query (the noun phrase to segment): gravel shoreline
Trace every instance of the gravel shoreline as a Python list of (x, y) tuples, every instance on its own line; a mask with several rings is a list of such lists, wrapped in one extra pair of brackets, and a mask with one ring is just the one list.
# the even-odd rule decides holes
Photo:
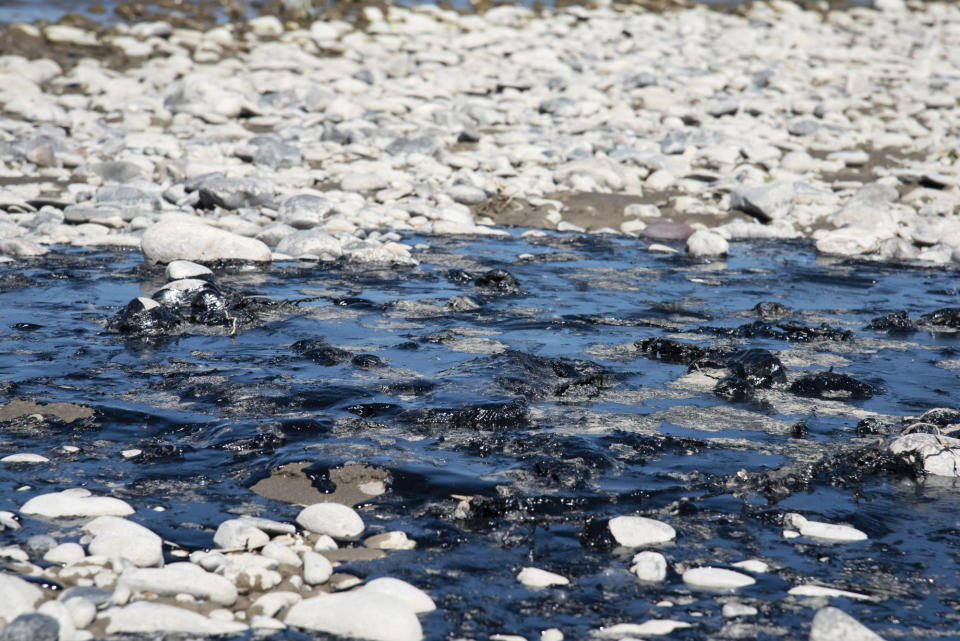
[[(736, 240), (809, 238), (820, 254), (885, 261), (960, 262), (957, 119), (960, 6), (931, 3), (916, 11), (895, 0), (882, 0), (876, 8), (820, 13), (779, 2), (755, 5), (742, 17), (699, 8), (654, 14), (627, 7), (576, 7), (539, 13), (511, 5), (468, 16), (430, 6), (364, 10), (364, 29), (344, 21), (318, 21), (306, 28), (289, 28), (273, 16), (200, 31), (150, 21), (98, 34), (68, 25), (9, 25), (6, 42), (50, 57), (0, 56), (0, 261), (38, 258), (62, 245), (129, 248), (151, 263), (176, 264), (182, 288), (206, 289), (203, 267), (175, 262), (311, 260), (416, 265), (404, 232), (501, 236), (505, 225), (638, 236), (638, 248), (716, 259), (736, 251)], [(220, 524), (211, 551), (180, 552), (128, 517), (136, 510), (124, 501), (75, 488), (20, 501), (20, 514), (46, 519), (80, 537), (78, 544), (41, 536), (3, 550), (14, 572), (70, 585), (57, 599), (10, 573), (1, 573), (3, 639), (86, 639), (103, 634), (174, 632), (204, 635), (299, 627), (359, 638), (417, 640), (425, 636), (418, 617), (435, 607), (429, 595), (398, 579), (362, 580), (333, 572), (339, 554), (369, 556), (416, 545), (401, 532), (382, 532), (358, 546), (366, 526), (352, 508), (331, 503), (306, 506), (295, 524), (243, 517)], [(661, 521), (625, 514), (610, 520), (603, 534), (637, 553), (630, 569), (641, 581), (662, 581), (668, 561), (651, 548), (674, 539), (674, 528)], [(736, 591), (767, 571), (763, 562), (747, 558), (733, 569), (714, 567), (674, 568), (692, 589)], [(783, 534), (854, 545), (867, 536), (856, 528), (789, 515)], [(877, 638), (840, 610), (823, 606), (814, 619), (810, 638)], [(599, 639), (668, 633), (687, 623), (665, 619), (596, 629)], [(529, 566), (516, 579), (532, 589), (566, 584), (567, 577)], [(908, 451), (950, 447), (949, 471), (955, 471), (955, 442), (930, 434), (901, 445)], [(790, 595), (870, 597), (806, 583)], [(19, 530), (19, 515), (0, 511), (0, 529)], [(731, 616), (750, 616), (749, 606), (731, 602)], [(160, 307), (144, 297), (132, 314)], [(564, 638), (552, 628), (541, 638)]]
[(246, 24), (191, 31), (160, 22), (114, 27), (100, 35), (68, 25), (8, 25), (7, 47), (49, 53), (47, 58), (0, 57), (3, 150), (0, 167), (0, 250), (8, 259), (40, 255), (53, 245), (140, 247), (144, 237), (180, 245), (186, 230), (217, 232), (196, 244), (220, 249), (145, 250), (148, 261), (304, 258), (409, 263), (413, 260), (399, 233), (503, 234), (497, 223), (638, 235), (653, 243), (685, 241), (692, 255), (713, 256), (730, 252), (728, 241), (755, 238), (812, 238), (821, 254), (946, 264), (960, 259), (955, 125), (960, 82), (954, 75), (960, 12), (955, 5), (925, 4), (915, 12), (896, 2), (880, 2), (880, 8), (818, 13), (788, 3), (758, 4), (741, 17), (699, 8), (653, 14), (629, 8), (571, 8), (538, 14), (512, 5), (469, 16), (432, 7), (364, 9), (365, 30), (337, 20), (289, 30), (274, 16), (257, 17)]

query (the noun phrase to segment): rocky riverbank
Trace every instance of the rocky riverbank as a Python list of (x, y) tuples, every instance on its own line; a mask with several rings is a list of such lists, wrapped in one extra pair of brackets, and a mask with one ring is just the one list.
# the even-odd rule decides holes
[(401, 233), (499, 234), (501, 224), (638, 235), (650, 243), (686, 241), (692, 255), (724, 255), (731, 240), (811, 237), (820, 253), (876, 259), (947, 263), (960, 259), (960, 230), (956, 128), (960, 82), (955, 76), (960, 7), (927, 2), (918, 10), (887, 0), (871, 8), (816, 13), (788, 3), (757, 4), (741, 17), (698, 8), (656, 14), (630, 7), (572, 8), (538, 13), (512, 5), (468, 16), (432, 6), (363, 10), (363, 26), (329, 19), (301, 28), (270, 16), (196, 31), (152, 21), (95, 32), (70, 25), (6, 25), (1, 63), (0, 250), (8, 258), (37, 256), (58, 244), (141, 248), (149, 261), (306, 258), (411, 263)]

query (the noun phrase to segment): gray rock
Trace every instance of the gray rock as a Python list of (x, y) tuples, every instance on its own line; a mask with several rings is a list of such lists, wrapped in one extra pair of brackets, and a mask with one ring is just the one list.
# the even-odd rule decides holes
[(703, 257), (726, 256), (729, 251), (729, 246), (727, 240), (718, 233), (708, 230), (696, 230), (687, 240), (686, 245), (686, 250), (689, 255), (693, 257)]
[(59, 641), (60, 627), (57, 619), (47, 614), (35, 613), (25, 613), (17, 616), (0, 631), (0, 641)]
[(661, 152), (665, 154), (681, 154), (686, 150), (687, 142), (687, 134), (681, 130), (672, 130), (666, 135), (661, 143), (660, 148)]
[(199, 207), (208, 208), (215, 206), (230, 210), (235, 210), (245, 207), (254, 207), (266, 204), (274, 197), (274, 191), (267, 182), (249, 178), (210, 177), (198, 185)]
[(106, 605), (111, 601), (113, 594), (111, 591), (92, 586), (74, 586), (66, 589), (59, 597), (59, 600), (66, 602), (68, 600), (77, 598), (87, 600), (98, 607), (102, 607)]
[(90, 554), (104, 556), (111, 559), (125, 559), (139, 567), (149, 567), (163, 565), (162, 539), (148, 528), (126, 519), (114, 516), (101, 516), (84, 525), (81, 529), (95, 535), (88, 547)]
[(83, 488), (72, 488), (61, 492), (44, 494), (31, 499), (22, 506), (20, 513), (54, 518), (63, 517), (118, 516), (126, 516), (135, 512), (125, 501), (110, 497), (93, 496), (91, 492)]
[(303, 230), (294, 232), (286, 236), (277, 243), (275, 250), (278, 253), (296, 257), (315, 257), (321, 260), (330, 261), (335, 260), (343, 255), (343, 249), (339, 239), (325, 232), (318, 230)]
[(33, 558), (40, 558), (44, 556), (58, 545), (57, 540), (52, 536), (44, 534), (30, 536), (23, 546), (27, 553)]
[(133, 591), (151, 591), (163, 596), (171, 596), (181, 593), (190, 594), (198, 598), (204, 598), (221, 605), (230, 606), (236, 601), (238, 594), (237, 589), (232, 582), (222, 576), (207, 572), (202, 568), (189, 562), (172, 563), (161, 569), (145, 568), (131, 568), (124, 571), (117, 580), (117, 587), (124, 587)]
[(143, 177), (143, 171), (137, 164), (127, 161), (108, 161), (89, 165), (89, 169), (107, 182), (126, 183), (137, 179)]
[(299, 148), (274, 136), (258, 136), (250, 140), (252, 144), (256, 145), (256, 150), (252, 159), (255, 164), (269, 167), (273, 169), (298, 166), (303, 162), (303, 155)]
[(310, 229), (317, 226), (336, 213), (335, 204), (330, 199), (318, 196), (306, 194), (302, 194), (286, 198), (281, 203), (278, 212), (278, 221), (297, 229)]
[(242, 519), (230, 519), (221, 523), (214, 534), (213, 540), (216, 546), (222, 549), (249, 550), (261, 548), (270, 541), (269, 535), (258, 528), (249, 521)]
[(196, 635), (218, 635), (239, 633), (247, 630), (247, 626), (234, 621), (215, 620), (185, 609), (163, 604), (142, 601), (120, 608), (112, 608), (103, 613), (103, 618), (110, 620), (106, 627), (106, 634), (139, 633), (180, 633)]
[(387, 146), (386, 150), (389, 154), (394, 155), (422, 154), (428, 156), (436, 156), (442, 149), (442, 145), (441, 141), (434, 137), (427, 135), (420, 135), (411, 137), (404, 136), (396, 139)]
[(307, 599), (295, 604), (289, 610), (283, 621), (289, 625), (344, 637), (377, 641), (420, 641), (423, 637), (422, 627), (415, 613), (402, 601), (373, 592), (355, 591), (353, 592), (328, 594)]
[(806, 136), (815, 134), (821, 129), (821, 122), (812, 118), (802, 117), (790, 121), (787, 125), (787, 129), (789, 133), (798, 136)]
[(331, 502), (314, 504), (305, 508), (297, 515), (297, 523), (307, 530), (320, 534), (325, 534), (335, 539), (353, 540), (359, 537), (364, 529), (363, 521), (357, 512), (351, 508), (341, 504)]
[(884, 641), (881, 637), (849, 615), (836, 607), (824, 607), (815, 614), (811, 627), (809, 641)]
[(766, 223), (788, 216), (793, 206), (796, 190), (794, 183), (785, 181), (775, 181), (769, 184), (732, 191), (730, 199), (730, 208), (738, 209)]
[(204, 224), (177, 217), (175, 220), (162, 221), (145, 230), (140, 244), (145, 257), (151, 263), (167, 263), (177, 260), (212, 262), (220, 260), (236, 260), (252, 262), (268, 262), (272, 259), (270, 249), (263, 242)]
[(0, 573), (0, 593), (3, 597), (0, 601), (0, 619), (10, 621), (20, 615), (31, 612), (35, 609), (36, 605), (43, 597), (43, 592), (36, 586), (24, 580), (6, 573)]

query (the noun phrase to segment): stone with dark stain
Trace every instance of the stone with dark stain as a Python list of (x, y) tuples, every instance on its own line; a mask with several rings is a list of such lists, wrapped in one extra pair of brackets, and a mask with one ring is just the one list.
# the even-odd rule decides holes
[(953, 329), (960, 329), (960, 307), (952, 307), (950, 308), (944, 308), (922, 315), (919, 319), (922, 324), (931, 325), (935, 327), (945, 327)]
[(889, 333), (910, 333), (917, 330), (917, 324), (909, 316), (907, 312), (903, 310), (898, 310), (873, 319), (868, 323), (867, 328), (878, 331), (885, 331)]
[(401, 414), (401, 418), (411, 425), (416, 432), (428, 434), (442, 434), (449, 429), (464, 429), (491, 432), (498, 432), (525, 427), (528, 423), (526, 400), (517, 399), (508, 402), (468, 405), (457, 408), (432, 408), (421, 410), (414, 410)]
[(155, 336), (165, 334), (182, 322), (180, 317), (166, 307), (151, 299), (139, 297), (132, 300), (108, 322), (107, 327), (119, 333), (146, 336)]
[(503, 269), (497, 268), (488, 271), (474, 279), (474, 285), (486, 291), (494, 291), (498, 293), (512, 294), (520, 291), (519, 285), (517, 279), (509, 272)]
[(793, 382), (788, 391), (799, 396), (814, 398), (864, 400), (870, 399), (878, 390), (871, 385), (858, 381), (847, 375), (829, 371), (804, 376)]
[(746, 380), (755, 388), (768, 388), (786, 383), (786, 371), (780, 359), (768, 350), (759, 348), (752, 348), (739, 353), (730, 359), (728, 365), (733, 375)]
[(714, 388), (713, 392), (716, 397), (729, 402), (746, 402), (754, 399), (755, 387), (751, 382), (740, 376), (727, 376), (718, 381)]

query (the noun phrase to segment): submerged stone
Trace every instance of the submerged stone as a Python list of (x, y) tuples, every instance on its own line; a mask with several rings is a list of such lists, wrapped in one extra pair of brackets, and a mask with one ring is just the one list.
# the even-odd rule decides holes
[(960, 307), (955, 307), (951, 308), (944, 308), (922, 315), (919, 319), (921, 323), (938, 327), (947, 327), (953, 329), (960, 329)]
[(828, 399), (840, 399), (863, 400), (870, 399), (878, 391), (869, 384), (860, 382), (847, 375), (834, 372), (821, 372), (816, 374), (806, 375), (795, 381), (790, 385), (789, 391), (794, 394), (805, 397)]
[(746, 402), (753, 399), (755, 394), (755, 387), (750, 381), (738, 376), (727, 376), (718, 381), (714, 388), (713, 392), (716, 397), (729, 402)]
[(478, 287), (487, 290), (493, 290), (502, 293), (516, 293), (520, 291), (517, 279), (509, 272), (500, 268), (490, 270), (479, 276), (474, 279), (474, 284)]

